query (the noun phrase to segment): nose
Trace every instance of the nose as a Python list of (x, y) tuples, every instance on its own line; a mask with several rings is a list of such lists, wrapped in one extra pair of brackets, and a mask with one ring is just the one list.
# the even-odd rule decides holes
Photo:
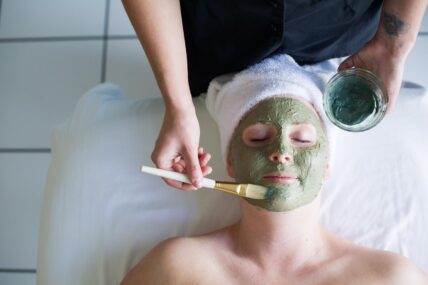
[(273, 152), (269, 157), (270, 160), (275, 163), (289, 163), (293, 161), (293, 159), (291, 155), (287, 154), (283, 154), (279, 152)]

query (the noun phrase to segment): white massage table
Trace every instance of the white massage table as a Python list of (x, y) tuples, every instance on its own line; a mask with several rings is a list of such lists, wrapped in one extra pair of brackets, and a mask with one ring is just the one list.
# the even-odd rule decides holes
[[(103, 84), (91, 90), (81, 98), (71, 118), (55, 129), (52, 135), (52, 159), (46, 184), (39, 242), (37, 276), (39, 285), (78, 284), (118, 284), (130, 268), (134, 265), (157, 243), (171, 236), (201, 234), (228, 225), (238, 219), (237, 198), (211, 190), (184, 193), (168, 187), (160, 178), (143, 174), (139, 171), (141, 164), (152, 165), (150, 155), (161, 124), (163, 113), (162, 99), (132, 100), (123, 95), (120, 89), (112, 84)], [(424, 270), (428, 271), (428, 97), (419, 89), (411, 88), (402, 91), (393, 113), (374, 129), (359, 134), (339, 132), (331, 175), (322, 192), (322, 223), (333, 232), (366, 246), (398, 252), (408, 257)], [(201, 145), (213, 155), (211, 163), (214, 170), (210, 177), (217, 179), (227, 179), (225, 168), (221, 160), (216, 126), (207, 113), (202, 97), (194, 99), (201, 126)]]

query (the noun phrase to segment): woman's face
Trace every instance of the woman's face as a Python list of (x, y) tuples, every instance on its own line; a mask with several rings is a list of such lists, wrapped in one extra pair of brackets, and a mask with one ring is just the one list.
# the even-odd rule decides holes
[(309, 203), (314, 200), (320, 191), (327, 165), (328, 153), (328, 145), (327, 138), (319, 118), (312, 107), (299, 99), (291, 97), (281, 97), (268, 99), (260, 103), (243, 117), (235, 131), (230, 143), (228, 168), (231, 175), (239, 183), (247, 183), (268, 186), (269, 190), (265, 200), (257, 200), (246, 198), (249, 203), (273, 211), (288, 211)]

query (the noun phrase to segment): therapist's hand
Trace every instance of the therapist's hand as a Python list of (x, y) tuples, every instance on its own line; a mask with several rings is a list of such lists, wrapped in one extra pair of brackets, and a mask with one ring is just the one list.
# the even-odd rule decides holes
[(206, 175), (212, 172), (212, 168), (206, 165), (211, 157), (209, 153), (204, 153), (203, 149), (199, 147), (200, 129), (195, 110), (192, 104), (181, 110), (166, 109), (162, 126), (153, 152), (151, 157), (156, 166), (162, 169), (184, 173), (185, 172), (193, 184), (184, 183), (168, 179), (164, 179), (167, 184), (175, 188), (183, 190), (194, 190), (200, 187), (201, 179)]
[(417, 39), (418, 33), (427, 4), (427, 1), (413, 0), (408, 0), (404, 1), (396, 0), (384, 0), (382, 8), (381, 17), (376, 33), (372, 40), (365, 45), (361, 50), (347, 59), (339, 66), (339, 70), (355, 66), (361, 68), (369, 70), (376, 74), (384, 83), (387, 90), (389, 102), (388, 107), (388, 112), (391, 112), (395, 104), (400, 89), (404, 68), (405, 62)]
[(376, 37), (369, 42), (359, 51), (342, 62), (339, 67), (339, 71), (347, 68), (356, 67), (368, 70), (377, 75), (383, 82), (386, 87), (389, 101), (388, 104), (388, 113), (392, 111), (399, 93), (402, 80), (405, 62), (406, 58), (406, 54), (402, 53), (396, 53), (378, 38)]

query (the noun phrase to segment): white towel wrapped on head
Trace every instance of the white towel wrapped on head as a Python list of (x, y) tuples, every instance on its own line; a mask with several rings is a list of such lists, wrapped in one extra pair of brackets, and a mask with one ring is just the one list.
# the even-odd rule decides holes
[(280, 54), (266, 59), (235, 75), (226, 75), (220, 76), (212, 80), (208, 88), (206, 100), (206, 105), (209, 112), (216, 122), (219, 128), (222, 154), (224, 161), (226, 162), (228, 148), (231, 137), (241, 118), (253, 107), (260, 102), (272, 97), (290, 96), (291, 95), (302, 98), (312, 104), (319, 115), (324, 125), (329, 142), (330, 148), (330, 159), (331, 159), (335, 128), (326, 116), (323, 106), (323, 99), (322, 95), (326, 83), (335, 73), (340, 62), (340, 59), (333, 59), (312, 65), (299, 66), (290, 55)]

